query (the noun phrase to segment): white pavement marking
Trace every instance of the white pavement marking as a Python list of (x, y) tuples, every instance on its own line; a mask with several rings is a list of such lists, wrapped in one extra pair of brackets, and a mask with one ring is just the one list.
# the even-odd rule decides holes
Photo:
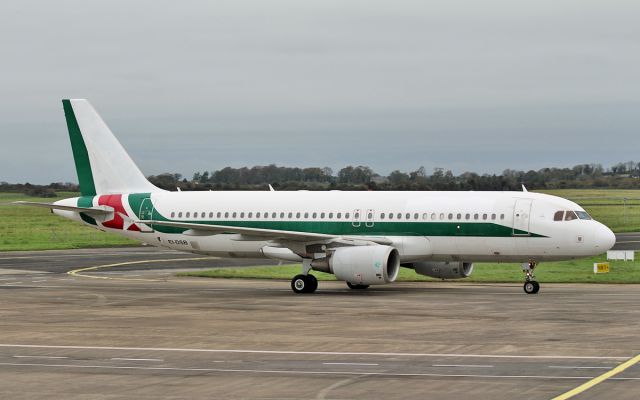
[[(23, 366), (57, 368), (99, 369), (167, 371), (198, 372), (224, 372), (247, 373), (291, 374), (296, 375), (356, 375), (377, 376), (418, 377), (454, 377), (483, 378), (494, 379), (498, 378), (509, 379), (544, 379), (567, 380), (584, 380), (594, 378), (590, 376), (556, 376), (534, 375), (497, 375), (451, 374), (417, 373), (395, 373), (386, 371), (374, 372), (328, 371), (275, 370), (241, 369), (199, 368), (157, 367), (127, 366), (85, 365), (69, 364), (48, 364), (26, 363), (0, 363), (0, 366)], [(639, 378), (618, 378), (621, 380), (638, 380)]]
[(62, 356), (51, 356), (31, 355), (15, 355), (12, 357), (17, 358), (27, 358), (46, 359), (67, 359), (70, 357)]
[(360, 366), (377, 366), (380, 364), (374, 363), (364, 363), (346, 362), (323, 362), (323, 365), (341, 365)]
[(611, 367), (597, 366), (548, 366), (548, 368), (563, 369), (611, 369)]
[(418, 357), (449, 357), (472, 358), (524, 359), (583, 359), (606, 360), (626, 360), (630, 357), (600, 356), (564, 356), (542, 355), (499, 355), (477, 354), (435, 353), (410, 353), (388, 352), (332, 352), (310, 351), (288, 351), (266, 350), (242, 349), (208, 349), (186, 348), (165, 348), (143, 347), (120, 347), (98, 346), (58, 345), (11, 344), (0, 344), (0, 347), (11, 348), (37, 348), (54, 349), (99, 350), (150, 351), (183, 352), (222, 353), (237, 353), (244, 354), (248, 353), (259, 354), (279, 354), (302, 355), (338, 355), (361, 356), (395, 356)]
[(146, 361), (161, 362), (164, 360), (162, 359), (144, 358), (111, 358), (111, 360), (130, 361)]
[(434, 367), (452, 367), (471, 368), (494, 368), (494, 366), (492, 365), (473, 365), (453, 364), (435, 364), (431, 366)]

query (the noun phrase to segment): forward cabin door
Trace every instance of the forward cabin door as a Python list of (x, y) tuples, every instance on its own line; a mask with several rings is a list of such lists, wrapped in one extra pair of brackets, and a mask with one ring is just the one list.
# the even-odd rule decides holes
[[(139, 215), (141, 220), (153, 220), (153, 212), (154, 208), (150, 198), (145, 198), (142, 202), (140, 207), (140, 211)], [(153, 232), (153, 226), (148, 225), (144, 224), (139, 224), (139, 228), (141, 229), (141, 232)]]
[(513, 219), (513, 236), (530, 236), (530, 216), (532, 204), (533, 199), (516, 199), (514, 210)]

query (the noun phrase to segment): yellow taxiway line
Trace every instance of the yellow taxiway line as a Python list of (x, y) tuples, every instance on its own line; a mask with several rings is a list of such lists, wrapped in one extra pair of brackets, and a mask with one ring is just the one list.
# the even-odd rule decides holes
[(95, 271), (101, 269), (129, 265), (153, 263), (175, 262), (194, 261), (198, 261), (210, 259), (215, 259), (212, 257), (199, 257), (197, 258), (176, 258), (170, 259), (148, 260), (132, 261), (87, 267), (77, 269), (67, 272), (68, 275), (97, 279), (119, 280), (134, 281), (148, 281), (157, 282), (163, 280), (153, 279), (131, 278), (87, 275), (82, 272)]
[(622, 373), (622, 372), (640, 362), (640, 354), (639, 354), (605, 373), (592, 379), (589, 381), (565, 393), (553, 398), (552, 400), (564, 400), (569, 399), (618, 374)]

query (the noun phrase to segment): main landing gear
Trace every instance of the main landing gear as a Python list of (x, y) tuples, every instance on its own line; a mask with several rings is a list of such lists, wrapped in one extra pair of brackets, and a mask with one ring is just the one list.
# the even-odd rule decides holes
[(359, 284), (355, 284), (348, 282), (346, 282), (348, 287), (351, 289), (356, 290), (363, 290), (368, 288), (370, 286), (368, 285)]
[(294, 292), (298, 294), (311, 293), (315, 292), (318, 286), (318, 282), (314, 275), (306, 274), (308, 275), (299, 274), (294, 277), (291, 281), (291, 287)]
[(315, 292), (318, 286), (318, 282), (315, 276), (308, 273), (311, 269), (311, 259), (304, 259), (302, 267), (302, 273), (295, 276), (291, 281), (291, 287), (294, 292), (298, 294), (302, 294), (311, 293)]
[(523, 266), (523, 271), (525, 274), (525, 282), (523, 288), (526, 294), (534, 294), (538, 293), (540, 289), (540, 284), (535, 280), (534, 271), (536, 266), (536, 262), (532, 260), (528, 260), (530, 261)]

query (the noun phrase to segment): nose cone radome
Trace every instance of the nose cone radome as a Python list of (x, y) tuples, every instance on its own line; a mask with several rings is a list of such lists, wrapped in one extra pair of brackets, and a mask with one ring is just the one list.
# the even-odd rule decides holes
[(600, 224), (600, 226), (596, 229), (595, 236), (595, 243), (597, 248), (604, 252), (610, 249), (615, 245), (616, 239), (615, 235), (609, 228), (604, 225)]

